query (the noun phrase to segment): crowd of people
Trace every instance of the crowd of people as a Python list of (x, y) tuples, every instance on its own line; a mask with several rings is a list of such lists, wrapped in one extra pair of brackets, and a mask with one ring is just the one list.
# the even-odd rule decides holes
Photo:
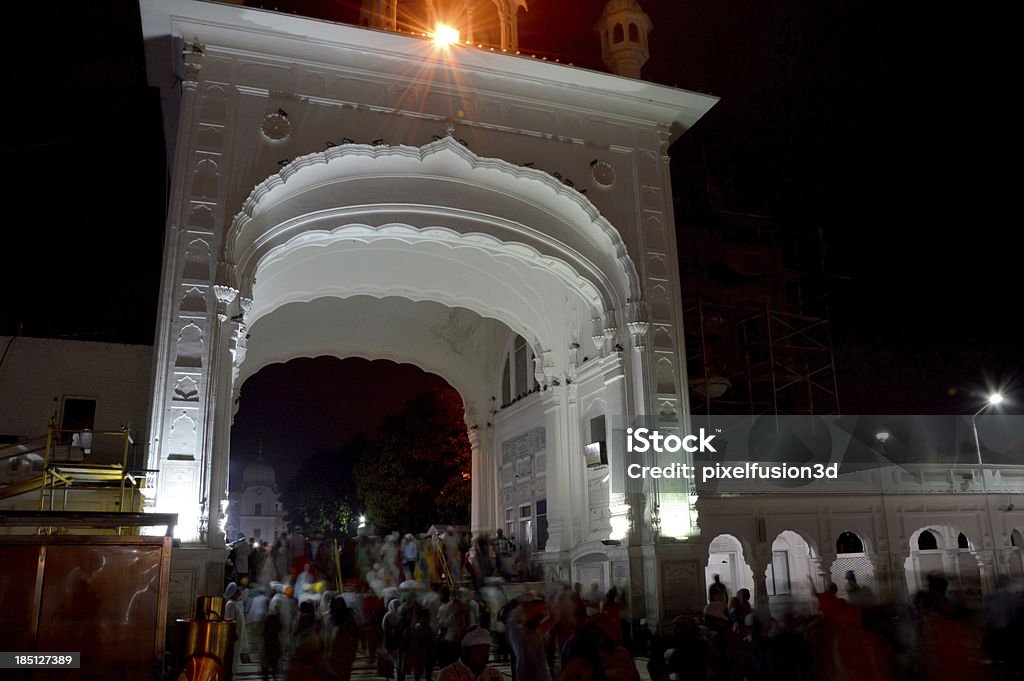
[(489, 577), (499, 576), (507, 581), (526, 580), (530, 577), (525, 549), (499, 529), (493, 538), (487, 533), (479, 533), (473, 538), (470, 532), (448, 527), (416, 536), (407, 534), (400, 538), (395, 533), (383, 538), (363, 535), (343, 541), (339, 547), (339, 558), (343, 579), (361, 579), (377, 562), (386, 567), (393, 581), (408, 580), (420, 582), (427, 588), (436, 588), (443, 583), (469, 581), (477, 588)]
[[(614, 630), (613, 648), (622, 642), (620, 612), (613, 598), (607, 602), (606, 622), (599, 618), (587, 624), (586, 606), (570, 607), (572, 603), (583, 604), (580, 589), (547, 599), (531, 591), (509, 599), (508, 583), (529, 578), (519, 548), (499, 530), (493, 538), (481, 533), (475, 538), (449, 527), (427, 535), (359, 536), (343, 541), (318, 535), (310, 540), (299, 529), (277, 539), (269, 548), (250, 538), (233, 543), (226, 566), (225, 618), (236, 622), (234, 670), (257, 659), (265, 679), (349, 679), (358, 654), (384, 678), (421, 681), (500, 678), (487, 664), (492, 648), (503, 661), (510, 661), (516, 681), (557, 680), (556, 659), (574, 659), (574, 668), (561, 678), (582, 679), (578, 670), (597, 664), (605, 633)], [(590, 602), (594, 615), (600, 610), (596, 601)], [(637, 671), (629, 657), (629, 670)]]
[(927, 575), (927, 586), (903, 606), (880, 601), (870, 588), (860, 584), (852, 571), (847, 573), (843, 590), (833, 582), (822, 592), (814, 592), (816, 610), (799, 614), (791, 611), (776, 618), (752, 607), (750, 591), (742, 588), (732, 595), (716, 575), (708, 589), (708, 604), (700, 617), (675, 617), (672, 634), (663, 638), (652, 637), (644, 654), (649, 657), (647, 669), (652, 680), (697, 679), (704, 681), (833, 681), (939, 680), (956, 679), (987, 681), (1024, 678), (1024, 668), (1015, 650), (1016, 641), (1024, 640), (1024, 601), (1020, 592), (1010, 591), (1008, 578), (999, 578), (996, 591), (982, 604), (976, 591), (950, 592), (948, 580), (938, 573)]
[[(653, 681), (709, 681), (945, 679), (1022, 679), (1024, 671), (1015, 647), (1024, 637), (1024, 601), (1003, 577), (986, 603), (970, 602), (963, 593), (952, 592), (942, 575), (929, 575), (928, 586), (903, 606), (882, 602), (850, 572), (842, 591), (835, 583), (815, 595), (815, 611), (771, 616), (764, 607), (755, 608), (747, 588), (731, 593), (716, 575), (708, 589), (705, 611), (675, 618), (664, 637), (649, 631), (642, 620), (631, 622), (622, 595), (614, 588), (602, 594), (597, 584), (549, 586), (545, 595), (508, 582), (525, 574), (514, 570), (513, 554), (504, 537), (469, 539), (447, 529), (428, 537), (359, 537), (339, 544), (293, 532), (268, 548), (241, 541), (232, 552), (226, 616), (238, 622), (235, 666), (245, 662), (245, 652), (258, 657), (265, 679), (349, 679), (358, 655), (385, 680), (470, 681), (502, 678), (488, 663), (491, 659), (510, 665), (513, 681), (639, 681), (636, 657), (646, 658), (646, 670)], [(336, 563), (324, 556), (337, 550)], [(342, 572), (341, 584), (330, 575)]]

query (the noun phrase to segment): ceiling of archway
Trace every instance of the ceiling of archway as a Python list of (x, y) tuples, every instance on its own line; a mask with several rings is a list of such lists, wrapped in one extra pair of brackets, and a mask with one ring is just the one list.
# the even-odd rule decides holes
[(469, 412), (484, 408), (497, 383), (496, 373), (509, 331), (505, 324), (463, 308), (451, 307), (432, 301), (417, 301), (396, 297), (353, 296), (348, 298), (323, 297), (307, 302), (286, 304), (265, 315), (252, 325), (245, 358), (240, 367), (236, 387), (265, 366), (300, 357), (334, 356), (339, 358), (358, 357), (409, 363), (442, 377), (462, 395)]
[(551, 359), (555, 366), (564, 366), (568, 345), (590, 338), (595, 305), (593, 289), (580, 282), (570, 267), (539, 257), (527, 247), (510, 248), (484, 236), (468, 237), (446, 230), (418, 230), (400, 225), (378, 230), (357, 225), (326, 232), (304, 233), (266, 255), (252, 289), (253, 305), (249, 318), (253, 324), (282, 306), (325, 298), (348, 298), (361, 295), (376, 298), (394, 297), (417, 301), (434, 301), (450, 308), (466, 308), (483, 317), (499, 319), (542, 351), (552, 350)]
[(627, 299), (640, 300), (638, 275), (619, 233), (585, 197), (544, 172), (478, 156), (448, 137), (422, 147), (345, 145), (299, 158), (254, 188), (233, 221), (226, 241), (225, 260), (243, 293), (266, 254), (308, 231), (328, 232), (347, 224), (362, 224), (376, 228), (397, 222), (422, 230), (439, 227), (467, 236), (492, 238), (493, 243), (530, 250), (535, 259), (563, 263), (595, 292), (600, 310), (621, 306)]

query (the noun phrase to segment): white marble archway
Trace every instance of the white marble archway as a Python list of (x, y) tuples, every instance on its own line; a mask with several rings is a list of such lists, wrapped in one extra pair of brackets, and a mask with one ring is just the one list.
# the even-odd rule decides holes
[[(446, 378), (464, 397), (474, 450), (474, 526), (491, 527), (496, 521), (492, 443), (485, 431), (472, 430), (484, 422), (502, 345), (511, 331), (526, 338), (538, 360), (534, 371), (539, 385), (571, 385), (579, 357), (575, 350), (586, 342), (591, 357), (614, 351), (642, 355), (644, 344), (620, 341), (619, 321), (626, 321), (631, 333), (646, 329), (637, 275), (619, 235), (582, 196), (543, 173), (476, 156), (447, 137), (421, 149), (401, 147), (333, 149), (298, 159), (254, 189), (228, 231), (217, 273), (217, 324), (211, 346), (211, 367), (217, 397), (210, 407), (212, 460), (207, 471), (212, 497), (226, 487), (231, 418), (241, 382), (263, 365), (305, 355), (355, 356), (409, 361)], [(576, 419), (574, 396), (557, 390), (554, 428), (575, 440)], [(630, 411), (642, 412), (650, 389), (644, 371), (632, 377)], [(551, 508), (552, 546), (557, 546), (560, 512)], [(216, 505), (209, 510), (211, 528), (221, 519)], [(556, 461), (548, 484), (560, 485)]]

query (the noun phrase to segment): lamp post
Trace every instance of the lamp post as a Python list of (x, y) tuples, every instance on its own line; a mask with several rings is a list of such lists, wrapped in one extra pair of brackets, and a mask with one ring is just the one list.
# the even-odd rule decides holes
[(882, 459), (883, 455), (887, 456), (886, 443), (891, 436), (889, 431), (882, 429), (875, 434), (875, 439), (879, 446), (872, 449), (875, 455), (880, 487), (880, 493), (884, 493), (884, 477), (882, 471), (883, 464)]
[(976, 412), (971, 416), (972, 428), (975, 441), (978, 460), (978, 465), (983, 465), (982, 454), (976, 421), (976, 417), (990, 407), (1000, 404), (1004, 398), (1001, 393), (996, 392), (989, 395), (985, 404)]

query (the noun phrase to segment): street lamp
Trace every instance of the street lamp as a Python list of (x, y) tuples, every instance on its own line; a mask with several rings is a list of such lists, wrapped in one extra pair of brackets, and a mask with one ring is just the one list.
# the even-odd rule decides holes
[(1004, 399), (1003, 394), (996, 392), (989, 395), (985, 404), (976, 412), (971, 417), (972, 427), (975, 441), (979, 466), (983, 464), (982, 458), (982, 454), (976, 421), (976, 417), (990, 407), (1000, 404)]

